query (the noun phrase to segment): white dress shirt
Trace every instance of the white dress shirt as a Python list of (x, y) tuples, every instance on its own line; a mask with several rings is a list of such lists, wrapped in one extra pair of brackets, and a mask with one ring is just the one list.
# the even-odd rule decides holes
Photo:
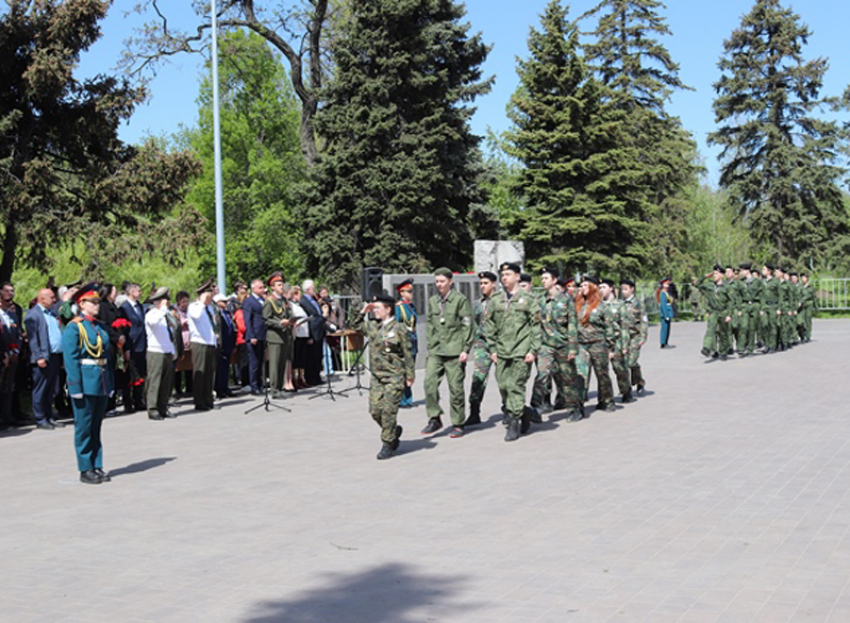
[(151, 308), (145, 316), (145, 324), (148, 346), (148, 352), (176, 355), (173, 341), (169, 332), (169, 328), (167, 315), (170, 313), (167, 307), (165, 308)]
[(309, 327), (307, 319), (308, 315), (302, 306), (298, 303), (292, 301), (291, 306), (293, 321), (298, 322), (295, 326), (294, 334), (296, 338), (309, 338)]
[(200, 344), (211, 346), (217, 346), (215, 328), (212, 319), (214, 317), (215, 311), (212, 305), (205, 306), (199, 301), (195, 301), (188, 306), (188, 319), (190, 335), (190, 342)]

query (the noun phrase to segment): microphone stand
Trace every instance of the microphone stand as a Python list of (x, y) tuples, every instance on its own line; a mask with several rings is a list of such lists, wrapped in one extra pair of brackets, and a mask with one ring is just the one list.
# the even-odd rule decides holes
[[(369, 386), (364, 386), (361, 382), (360, 363), (363, 356), (369, 343), (368, 339), (364, 339), (364, 343), (362, 348), (357, 355), (353, 364), (353, 371), (356, 377), (356, 382), (355, 386), (346, 389), (340, 392), (336, 392), (340, 395), (345, 395), (347, 392), (357, 390), (359, 395), (362, 395), (362, 390), (369, 390)], [(352, 371), (349, 371), (348, 375), (352, 376)], [(366, 368), (365, 364), (362, 364), (364, 368)]]

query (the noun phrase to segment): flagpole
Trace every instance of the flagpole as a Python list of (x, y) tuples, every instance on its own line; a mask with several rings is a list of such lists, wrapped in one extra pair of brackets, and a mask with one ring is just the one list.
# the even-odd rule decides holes
[(216, 0), (211, 0), (212, 32), (212, 59), (213, 81), (213, 113), (214, 135), (214, 163), (215, 197), (216, 247), (217, 282), (220, 293), (226, 294), (225, 245), (222, 186), (221, 155), (220, 120), (219, 113), (218, 47), (217, 42), (217, 13)]

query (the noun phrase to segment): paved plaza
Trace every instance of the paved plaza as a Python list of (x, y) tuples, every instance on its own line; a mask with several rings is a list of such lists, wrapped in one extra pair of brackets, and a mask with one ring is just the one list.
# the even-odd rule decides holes
[[(399, 456), (378, 462), (379, 430), (366, 413), (367, 395), (332, 400), (303, 391), (283, 403), (293, 411), (243, 412), (259, 402), (249, 397), (227, 400), (216, 412), (196, 413), (182, 403), (176, 421), (149, 421), (144, 414), (113, 418), (104, 423), (105, 464), (114, 481), (89, 487), (77, 482), (71, 427), (54, 431), (20, 429), (0, 435), (0, 620), (4, 622), (164, 623), (168, 622), (335, 623), (649, 621), (709, 622), (850, 621), (850, 384), (847, 380), (850, 321), (815, 321), (815, 341), (786, 353), (710, 363), (698, 356), (704, 324), (674, 324), (670, 351), (658, 349), (658, 327), (653, 327), (642, 360), (649, 391), (638, 403), (571, 424), (556, 415), (513, 444), (503, 443), (496, 384), (491, 376), (483, 412), (490, 420), (461, 439), (449, 439), (447, 430), (424, 440), (418, 431), (426, 424), (421, 375), (414, 390), (417, 406), (399, 415), (405, 430)], [(334, 385), (337, 391), (352, 384), (345, 376)]]

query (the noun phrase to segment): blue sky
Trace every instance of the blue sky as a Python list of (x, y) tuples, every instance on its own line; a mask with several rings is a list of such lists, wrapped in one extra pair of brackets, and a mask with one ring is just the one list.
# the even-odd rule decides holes
[[(710, 2), (691, 0), (668, 0), (665, 15), (673, 35), (662, 39), (674, 60), (679, 63), (681, 80), (696, 90), (675, 93), (667, 109), (681, 118), (685, 127), (694, 135), (709, 171), (708, 182), (714, 184), (717, 178), (717, 152), (707, 147), (705, 138), (714, 128), (714, 117), (711, 106), (714, 94), (712, 85), (719, 77), (717, 66), (724, 41), (753, 5), (749, 0), (714, 0)], [(477, 111), (472, 121), (473, 131), (483, 135), (488, 127), (501, 132), (509, 127), (504, 108), (517, 85), (516, 56), (527, 57), (526, 42), (530, 27), (536, 27), (548, 0), (468, 0), (466, 4), (471, 30), (482, 33), (484, 41), (494, 46), (484, 67), (485, 75), (495, 75), (496, 81), (492, 92), (476, 101)], [(121, 137), (128, 142), (136, 142), (147, 134), (168, 135), (178, 130), (180, 125), (193, 125), (197, 117), (196, 101), (200, 76), (200, 64), (196, 57), (182, 56), (162, 69), (151, 84), (152, 97), (121, 130)], [(850, 1), (807, 0), (796, 4), (784, 3), (796, 11), (813, 32), (805, 52), (806, 60), (824, 56), (830, 59), (831, 68), (827, 74), (822, 95), (840, 95), (850, 83), (850, 73), (843, 68), (850, 55), (850, 38), (847, 34), (847, 25), (850, 21)], [(134, 2), (117, 0), (103, 24), (103, 37), (82, 60), (80, 76), (113, 69), (119, 59), (123, 42), (142, 21), (137, 15), (124, 16)], [(176, 23), (191, 24), (190, 0), (170, 0), (164, 4)], [(570, 16), (577, 17), (596, 4), (598, 0), (576, 0), (570, 4)], [(582, 29), (592, 28), (592, 21)]]

